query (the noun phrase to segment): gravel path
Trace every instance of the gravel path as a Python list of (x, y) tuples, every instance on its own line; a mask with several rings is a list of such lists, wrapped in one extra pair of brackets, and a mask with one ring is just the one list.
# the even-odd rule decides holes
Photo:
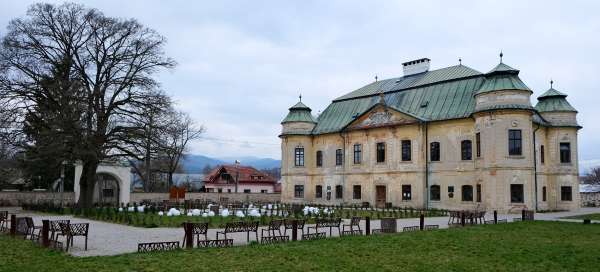
[[(69, 216), (57, 216), (44, 214), (30, 213), (14, 210), (21, 216), (32, 216), (36, 225), (40, 225), (43, 219), (53, 220), (68, 219), (73, 223), (77, 223), (90, 222), (90, 233), (88, 243), (88, 250), (84, 251), (84, 240), (80, 237), (75, 237), (74, 246), (70, 249), (69, 253), (75, 256), (89, 256), (116, 255), (126, 253), (137, 252), (137, 243), (150, 242), (177, 241), (183, 241), (184, 232), (182, 228), (142, 228), (104, 222)], [(557, 220), (561, 217), (592, 213), (600, 213), (600, 208), (583, 208), (575, 212), (545, 213), (540, 213), (536, 214), (536, 220)], [(448, 217), (430, 217), (425, 219), (425, 224), (430, 225), (439, 225), (440, 228), (447, 228)], [(403, 227), (410, 226), (419, 226), (419, 218), (397, 219), (398, 230), (401, 231)], [(234, 239), (234, 245), (241, 245), (246, 244), (246, 233), (236, 233), (227, 236)], [(516, 214), (502, 214), (497, 218), (511, 220), (520, 216)], [(217, 231), (221, 231), (221, 229), (209, 229), (209, 239), (215, 239)], [(371, 229), (376, 229), (380, 227), (380, 220), (371, 220)], [(361, 221), (361, 228), (364, 232), (365, 226), (365, 221)], [(333, 229), (333, 236), (339, 236), (337, 229)], [(250, 237), (251, 241), (255, 240), (255, 236), (252, 232)], [(492, 215), (489, 212), (486, 217), (490, 220)], [(344, 220), (344, 224), (348, 224), (350, 220)], [(326, 230), (328, 237), (330, 230)], [(289, 230), (287, 235), (292, 236)], [(571, 221), (569, 220), (559, 219), (562, 221)], [(63, 237), (60, 241), (64, 241)]]

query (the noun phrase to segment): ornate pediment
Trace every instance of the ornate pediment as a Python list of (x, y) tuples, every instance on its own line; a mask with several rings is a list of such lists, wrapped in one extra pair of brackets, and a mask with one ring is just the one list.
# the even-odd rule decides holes
[(360, 116), (347, 127), (350, 129), (364, 129), (380, 127), (401, 125), (408, 124), (413, 124), (419, 121), (413, 117), (388, 107), (381, 106), (377, 106), (364, 114)]

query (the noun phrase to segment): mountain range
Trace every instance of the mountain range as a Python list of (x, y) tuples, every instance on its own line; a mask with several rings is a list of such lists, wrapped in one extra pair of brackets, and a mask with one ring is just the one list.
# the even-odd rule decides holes
[(188, 173), (202, 173), (203, 169), (207, 166), (214, 167), (218, 165), (229, 164), (233, 164), (235, 160), (239, 160), (242, 165), (252, 166), (253, 167), (260, 170), (265, 169), (279, 168), (281, 165), (281, 161), (269, 158), (261, 158), (249, 156), (243, 157), (234, 158), (232, 157), (214, 158), (202, 155), (191, 154), (185, 157), (182, 163), (184, 171)]

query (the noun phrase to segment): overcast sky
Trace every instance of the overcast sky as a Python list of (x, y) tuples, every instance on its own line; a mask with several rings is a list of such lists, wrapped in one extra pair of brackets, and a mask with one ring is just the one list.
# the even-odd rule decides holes
[[(145, 25), (158, 31), (168, 39), (167, 54), (178, 61), (177, 69), (159, 75), (162, 86), (195, 120), (207, 127), (206, 138), (193, 145), (193, 153), (219, 157), (254, 156), (280, 159), (280, 123), (290, 106), (297, 102), (299, 93), (303, 94), (303, 100), (316, 113), (325, 109), (331, 100), (372, 81), (376, 74), (382, 79), (402, 75), (402, 62), (423, 57), (431, 58), (433, 69), (459, 64), (457, 58), (462, 58), (464, 64), (482, 72), (487, 72), (497, 64), (499, 50), (504, 51), (504, 63), (521, 70), (520, 77), (535, 92), (532, 100), (547, 89), (551, 78), (555, 81), (555, 88), (569, 95), (568, 100), (579, 112), (578, 119), (584, 128), (579, 134), (580, 160), (581, 164), (600, 163), (600, 83), (600, 1), (472, 1), (468, 2), (450, 1), (226, 1), (104, 1), (82, 1), (85, 5), (99, 9), (109, 16), (135, 18)], [(0, 35), (6, 32), (6, 26), (12, 18), (24, 16), (27, 7), (35, 1), (0, 0)]]

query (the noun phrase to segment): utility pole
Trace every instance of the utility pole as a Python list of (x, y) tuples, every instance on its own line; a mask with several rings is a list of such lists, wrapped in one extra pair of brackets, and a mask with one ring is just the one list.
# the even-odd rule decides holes
[(236, 174), (235, 189), (235, 193), (238, 193), (239, 177), (239, 169), (240, 161), (238, 160), (235, 161)]

